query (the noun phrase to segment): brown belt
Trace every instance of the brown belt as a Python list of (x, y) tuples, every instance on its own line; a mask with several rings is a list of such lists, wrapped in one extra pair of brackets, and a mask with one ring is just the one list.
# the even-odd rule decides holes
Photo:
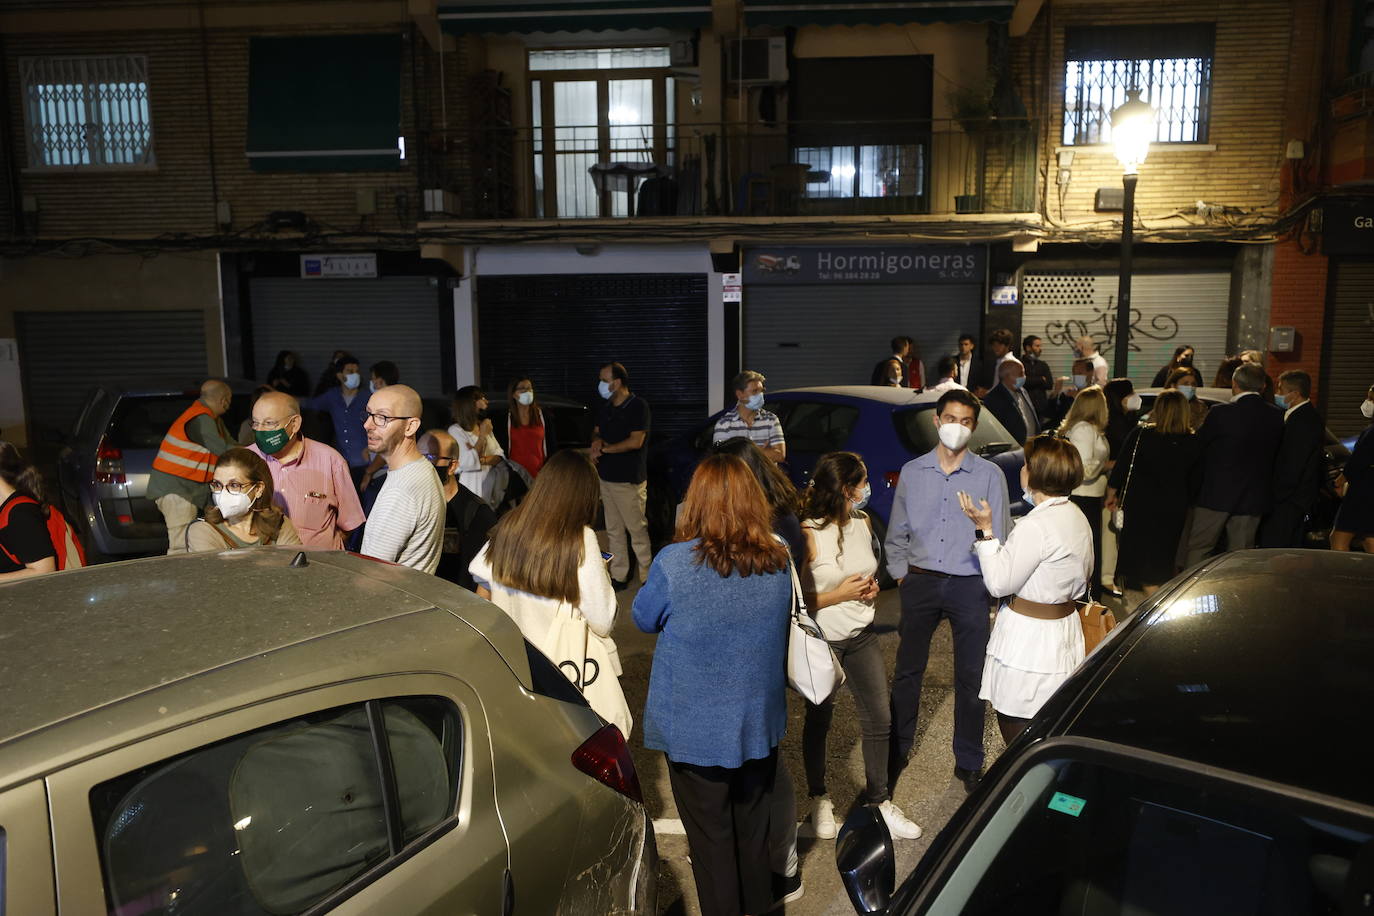
[(1049, 604), (1033, 601), (1017, 596), (1013, 596), (1007, 605), (1013, 610), (1022, 615), (1038, 619), (1054, 620), (1066, 617), (1076, 612), (1076, 604), (1072, 601), (1056, 604)]
[(908, 573), (912, 574), (928, 576), (939, 578), (953, 578), (952, 574), (927, 569), (912, 565), (908, 565)]

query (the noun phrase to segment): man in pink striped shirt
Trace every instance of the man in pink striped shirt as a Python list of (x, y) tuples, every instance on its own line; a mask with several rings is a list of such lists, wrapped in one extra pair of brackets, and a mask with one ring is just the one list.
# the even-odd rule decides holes
[(361, 526), (365, 519), (357, 491), (352, 484), (347, 463), (335, 449), (302, 435), (299, 402), (281, 391), (263, 394), (253, 406), (252, 419), (255, 441), (250, 448), (264, 457), (272, 474), (275, 504), (291, 519), (304, 545), (317, 549), (343, 549), (346, 534)]

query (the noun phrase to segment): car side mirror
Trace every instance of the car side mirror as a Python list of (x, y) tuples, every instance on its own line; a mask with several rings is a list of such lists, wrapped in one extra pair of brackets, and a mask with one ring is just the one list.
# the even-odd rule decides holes
[(856, 804), (847, 817), (838, 835), (836, 846), (836, 864), (856, 914), (885, 914), (891, 899), (895, 884), (895, 854), (890, 832), (877, 806)]

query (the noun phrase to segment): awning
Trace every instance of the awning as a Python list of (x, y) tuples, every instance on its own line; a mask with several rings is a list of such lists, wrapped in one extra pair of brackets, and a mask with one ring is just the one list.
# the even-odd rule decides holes
[(857, 0), (851, 3), (840, 0), (744, 0), (744, 17), (747, 26), (861, 25), (910, 24), (977, 22), (1010, 22), (1016, 0)]
[(438, 18), (444, 31), (451, 33), (511, 33), (620, 30), (657, 28), (694, 29), (709, 27), (711, 19), (711, 0), (603, 0), (596, 2), (580, 0), (484, 0), (476, 3), (440, 5)]

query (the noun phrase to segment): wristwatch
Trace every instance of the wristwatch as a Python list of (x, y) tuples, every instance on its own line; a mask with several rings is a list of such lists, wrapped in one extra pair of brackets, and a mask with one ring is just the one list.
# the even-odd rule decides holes
[(975, 539), (979, 541), (993, 540), (995, 536), (991, 533), (982, 529), (975, 529)]

